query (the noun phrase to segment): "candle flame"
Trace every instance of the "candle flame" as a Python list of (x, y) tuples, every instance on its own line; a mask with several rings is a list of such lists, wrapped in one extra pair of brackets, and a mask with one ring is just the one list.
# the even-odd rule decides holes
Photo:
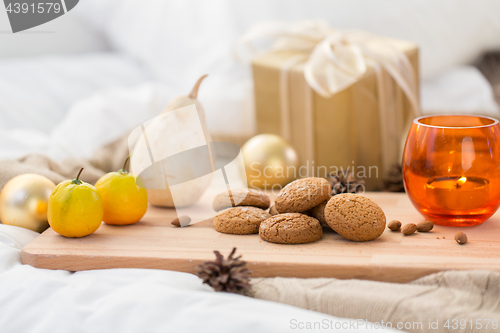
[(467, 180), (467, 178), (466, 177), (462, 177), (458, 179), (457, 182), (457, 188), (461, 187)]

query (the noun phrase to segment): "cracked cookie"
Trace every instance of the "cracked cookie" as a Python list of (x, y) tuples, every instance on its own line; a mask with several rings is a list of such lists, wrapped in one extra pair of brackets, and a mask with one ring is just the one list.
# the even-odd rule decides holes
[(259, 224), (266, 219), (272, 217), (269, 213), (259, 208), (247, 206), (241, 207), (234, 207), (219, 212), (213, 219), (213, 225), (215, 230), (222, 233), (233, 234), (254, 234), (259, 233)]
[(322, 227), (326, 227), (330, 228), (326, 221), (325, 217), (324, 212), (326, 205), (328, 202), (328, 200), (325, 200), (325, 201), (314, 207), (310, 210), (306, 214), (317, 219), (320, 223)]
[(322, 228), (318, 220), (312, 217), (298, 213), (286, 213), (284, 214), (279, 214), (267, 219), (260, 224), (259, 233), (260, 236), (263, 240), (274, 243), (287, 244), (297, 244), (313, 242), (319, 240), (323, 234)]
[[(251, 189), (236, 189), (231, 191), (231, 197), (227, 191), (219, 194), (215, 197), (212, 205), (214, 210), (218, 211), (235, 206), (250, 206), (257, 207), (263, 209), (268, 209), (270, 205), (270, 199), (265, 193)], [(232, 197), (233, 203), (231, 200)]]
[(280, 214), (279, 213), (276, 209), (275, 205), (272, 205), (269, 210), (269, 212), (272, 216)]
[(278, 212), (283, 213), (299, 213), (304, 212), (318, 205), (330, 197), (331, 187), (326, 179), (313, 177), (301, 179), (292, 182), (282, 189), (276, 198), (275, 202), (275, 206)]
[(384, 231), (386, 223), (386, 218), (384, 213), (378, 205), (369, 199), (359, 194), (341, 194), (332, 197), (328, 202), (325, 208), (324, 214), (327, 223), (332, 229), (345, 238), (355, 241), (368, 241), (378, 238)]

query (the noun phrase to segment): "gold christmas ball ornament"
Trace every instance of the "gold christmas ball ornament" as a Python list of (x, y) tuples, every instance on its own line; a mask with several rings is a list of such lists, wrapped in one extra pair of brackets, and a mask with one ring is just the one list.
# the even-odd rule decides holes
[(298, 166), (298, 156), (294, 148), (284, 139), (281, 136), (272, 134), (261, 134), (255, 136), (246, 142), (241, 149), (244, 162), (248, 186), (270, 189), (278, 189), (297, 178)]
[(56, 186), (52, 181), (43, 176), (35, 174), (24, 174), (13, 178), (5, 185), (0, 194), (0, 221), (4, 224), (22, 227), (38, 232), (42, 232), (49, 227), (47, 220), (47, 213), (48, 201), (51, 193)]

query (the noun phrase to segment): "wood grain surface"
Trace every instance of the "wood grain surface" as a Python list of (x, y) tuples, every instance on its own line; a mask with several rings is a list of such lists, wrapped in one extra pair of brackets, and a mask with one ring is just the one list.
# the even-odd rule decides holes
[[(197, 265), (214, 258), (213, 250), (218, 250), (226, 256), (234, 246), (248, 263), (254, 277), (332, 277), (346, 279), (354, 278), (393, 282), (407, 282), (428, 274), (444, 270), (487, 269), (500, 270), (500, 213), (496, 214), (482, 225), (464, 228), (456, 228), (437, 226), (430, 233), (418, 233), (408, 236), (387, 229), (381, 237), (373, 241), (359, 243), (346, 240), (333, 232), (326, 230), (322, 239), (314, 243), (298, 245), (282, 245), (265, 242), (257, 235), (236, 235), (220, 234), (213, 229), (211, 219), (184, 228), (174, 227), (169, 223), (177, 216), (174, 210), (150, 207), (144, 218), (136, 224), (129, 226), (112, 226), (104, 224), (92, 235), (78, 239), (65, 238), (48, 229), (23, 249), (22, 256), (23, 263), (42, 268), (76, 271), (96, 269), (123, 268), (145, 268), (170, 270), (194, 273)], [(417, 223), (424, 220), (411, 204), (405, 193), (365, 193), (386, 212), (387, 220), (397, 219), (404, 223)], [(453, 233), (460, 230), (467, 234), (469, 241), (466, 245), (456, 244)]]

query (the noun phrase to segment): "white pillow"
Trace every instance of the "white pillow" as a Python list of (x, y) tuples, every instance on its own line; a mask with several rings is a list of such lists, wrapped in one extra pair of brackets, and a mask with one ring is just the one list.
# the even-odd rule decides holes
[(28, 128), (17, 128), (0, 131), (0, 159), (18, 158), (30, 153), (39, 153), (57, 160), (68, 158), (91, 158), (97, 149), (106, 144), (127, 134), (142, 123), (158, 115), (175, 95), (171, 91), (170, 87), (156, 83), (150, 82), (131, 87), (117, 87), (103, 90), (81, 99), (73, 103), (64, 117), (49, 134)]
[(422, 82), (421, 89), (421, 105), (422, 109), (425, 114), (443, 114), (447, 113), (478, 114), (491, 116), (496, 118), (500, 118), (500, 109), (497, 103), (495, 102), (492, 88), (490, 84), (480, 72), (477, 68), (470, 66), (463, 66), (451, 69), (436, 77)]
[(265, 20), (295, 20), (320, 18), (329, 22), (331, 26), (346, 29), (363, 29), (382, 35), (415, 41), (421, 46), (422, 71), (423, 77), (430, 77), (452, 67), (469, 63), (487, 48), (500, 48), (500, 2), (496, 0), (482, 0), (479, 6), (477, 0), (408, 0), (404, 1), (396, 0), (339, 0), (335, 1), (269, 0), (214, 0), (210, 1), (196, 0), (170, 1), (158, 0), (88, 0), (80, 5), (79, 14), (104, 32), (114, 47), (135, 57), (146, 64), (162, 79), (174, 84), (185, 85), (203, 72), (219, 75), (233, 75), (237, 72), (232, 55), (232, 49), (238, 37), (257, 22)]
[(110, 49), (102, 33), (90, 26), (82, 22), (82, 21), (75, 12), (86, 1), (81, 1), (74, 9), (59, 17), (42, 25), (17, 33), (10, 33), (11, 29), (7, 14), (3, 6), (0, 9), (0, 58), (7, 57), (22, 57), (39, 55), (44, 54), (62, 54), (105, 51)]
[(476, 0), (450, 0), (383, 0), (379, 1), (363, 0), (335, 1), (269, 0), (213, 0), (209, 1), (197, 0), (168, 1), (160, 0), (87, 0), (79, 6), (77, 13), (87, 22), (105, 34), (113, 48), (136, 58), (158, 78), (176, 89), (178, 93), (187, 93), (195, 80), (202, 74), (210, 73), (200, 90), (200, 99), (205, 106), (209, 128), (215, 136), (249, 137), (255, 133), (255, 123), (252, 106), (252, 83), (248, 65), (237, 63), (233, 55), (235, 43), (250, 27), (261, 21), (280, 20), (324, 19), (333, 27), (348, 29), (363, 29), (382, 35), (416, 41), (420, 46), (423, 78), (430, 78), (454, 66), (469, 63), (487, 47), (500, 47), (500, 19), (500, 1), (484, 0), (479, 7)]
[(78, 100), (83, 99), (102, 89), (133, 86), (145, 81), (149, 77), (135, 62), (116, 54), (103, 53), (69, 56), (50, 56), (16, 59), (0, 59), (0, 130), (17, 128), (32, 129), (48, 134), (64, 117), (71, 105)]

